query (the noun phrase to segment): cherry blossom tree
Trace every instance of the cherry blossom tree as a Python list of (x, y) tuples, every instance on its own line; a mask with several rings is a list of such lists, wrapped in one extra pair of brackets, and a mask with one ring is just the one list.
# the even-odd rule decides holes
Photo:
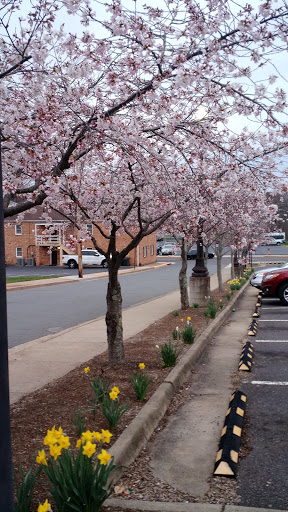
[[(20, 31), (17, 42), (20, 49), (18, 61), (29, 57), (29, 72), (6, 75), (6, 70), (13, 67), (15, 60), (8, 57), (15, 54), (14, 43), (6, 33), (10, 22), (2, 23), (5, 38), (4, 81), (1, 105), (5, 179), (4, 216), (22, 212), (44, 201), (54, 189), (63, 173), (93, 149), (98, 148), (109, 138), (122, 143), (124, 133), (129, 132), (136, 141), (139, 134), (154, 137), (155, 143), (179, 132), (184, 137), (203, 140), (201, 129), (195, 127), (195, 112), (201, 103), (205, 105), (212, 126), (220, 122), (225, 126), (228, 120), (236, 114), (251, 117), (269, 131), (266, 141), (271, 151), (285, 145), (286, 127), (278, 115), (285, 107), (285, 93), (281, 88), (267, 89), (262, 80), (258, 83), (257, 72), (267, 66), (272, 55), (287, 48), (287, 10), (270, 1), (253, 10), (249, 5), (237, 10), (234, 4), (217, 0), (204, 2), (200, 7), (195, 1), (172, 2), (156, 8), (148, 5), (130, 11), (118, 0), (106, 5), (107, 14), (98, 14), (101, 3), (69, 0), (54, 4), (54, 12), (50, 2), (39, 3), (39, 15), (36, 6), (32, 16), (28, 15), (26, 23), (40, 30), (41, 36), (33, 40), (34, 31)], [(51, 26), (55, 21), (55, 14), (64, 4), (74, 19), (80, 19), (84, 27), (83, 32), (65, 33), (64, 28), (51, 33)], [(217, 141), (205, 131), (206, 142), (226, 152), (225, 140), (229, 131), (227, 127), (222, 129)], [(14, 11), (22, 4), (11, 0), (9, 4)], [(246, 138), (243, 133), (238, 142), (245, 145)], [(276, 71), (267, 81), (273, 82)]]

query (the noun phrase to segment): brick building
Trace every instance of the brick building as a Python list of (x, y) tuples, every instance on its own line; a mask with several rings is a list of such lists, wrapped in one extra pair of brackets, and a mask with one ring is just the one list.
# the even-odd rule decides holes
[[(47, 229), (52, 226), (48, 224), (42, 219), (43, 207), (38, 207), (26, 212), (21, 222), (17, 222), (17, 217), (13, 218), (5, 219), (4, 225), (5, 231), (5, 258), (8, 265), (61, 265), (62, 255), (73, 253), (69, 249), (65, 247), (65, 241), (72, 235), (77, 236), (77, 230), (71, 224), (68, 228), (62, 216), (54, 212), (50, 214), (53, 221), (53, 231)], [(156, 247), (156, 233), (155, 233), (144, 238), (137, 247), (128, 254), (131, 266), (142, 266), (156, 261), (157, 252)], [(126, 233), (118, 236), (117, 249), (120, 250), (126, 245), (130, 239)], [(99, 238), (99, 233), (92, 224), (86, 224), (86, 231)], [(83, 249), (94, 248), (90, 240), (83, 242)]]

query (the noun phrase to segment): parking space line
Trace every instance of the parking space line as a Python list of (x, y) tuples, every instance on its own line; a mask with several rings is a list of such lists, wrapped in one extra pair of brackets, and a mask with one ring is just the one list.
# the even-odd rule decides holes
[(252, 384), (257, 385), (269, 385), (284, 386), (288, 386), (288, 382), (282, 381), (274, 382), (276, 381), (251, 381)]
[(273, 310), (282, 309), (280, 310), (285, 310), (285, 306), (279, 307), (281, 306), (274, 306), (276, 307), (270, 306), (272, 307), (266, 306), (261, 308), (262, 312), (264, 310), (268, 310), (272, 309)]
[(255, 340), (255, 342), (260, 343), (288, 343), (288, 340)]
[(262, 322), (288, 322), (288, 319), (263, 319), (259, 318), (258, 320), (257, 318), (257, 322), (261, 321)]

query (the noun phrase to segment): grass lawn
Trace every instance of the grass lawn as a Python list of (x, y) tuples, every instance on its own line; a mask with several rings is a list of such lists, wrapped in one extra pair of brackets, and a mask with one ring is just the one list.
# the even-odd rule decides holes
[(6, 283), (14, 283), (18, 282), (31, 281), (47, 279), (52, 279), (60, 277), (61, 276), (56, 275), (52, 275), (50, 276), (31, 276), (7, 277), (6, 279)]

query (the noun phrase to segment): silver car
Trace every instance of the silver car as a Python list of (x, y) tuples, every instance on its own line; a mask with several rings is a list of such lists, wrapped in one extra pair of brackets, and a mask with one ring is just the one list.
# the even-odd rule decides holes
[(250, 282), (251, 285), (257, 288), (261, 289), (261, 284), (263, 277), (265, 274), (275, 270), (277, 270), (281, 268), (287, 268), (288, 266), (288, 262), (284, 264), (276, 267), (268, 267), (255, 272), (254, 273)]

